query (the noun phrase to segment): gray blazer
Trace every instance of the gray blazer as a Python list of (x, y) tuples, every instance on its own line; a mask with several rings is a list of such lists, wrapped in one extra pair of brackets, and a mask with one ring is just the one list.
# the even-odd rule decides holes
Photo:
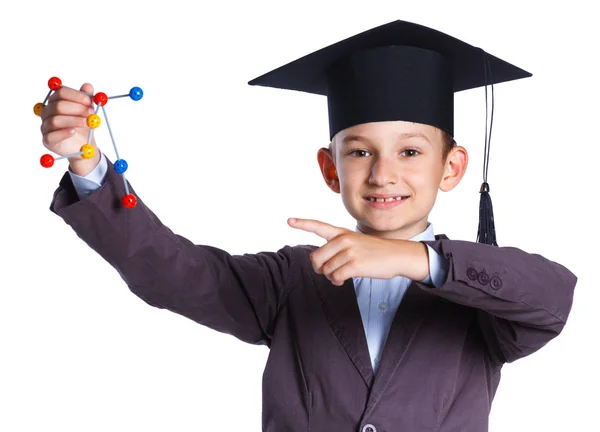
[(445, 284), (437, 289), (414, 281), (409, 287), (397, 311), (381, 359), (378, 374), (374, 377), (352, 278), (339, 288), (313, 271), (308, 254), (317, 246), (286, 246), (275, 252), (233, 255), (214, 247), (195, 244), (167, 228), (139, 197), (136, 209), (126, 209), (119, 204), (125, 192), (123, 182), (110, 163), (105, 185), (80, 202), (68, 174), (63, 177), (51, 203), (51, 210), (68, 223), (80, 238), (116, 269), (133, 293), (152, 306), (173, 311), (213, 330), (231, 335), (246, 343), (267, 345), (270, 351), (263, 378), (263, 431), (276, 432), (427, 432), (487, 432), (490, 407), (499, 383), (502, 365), (537, 351), (562, 331), (571, 309), (576, 278), (568, 269), (543, 257), (510, 247), (496, 247), (437, 236), (435, 241), (425, 241), (450, 262)]

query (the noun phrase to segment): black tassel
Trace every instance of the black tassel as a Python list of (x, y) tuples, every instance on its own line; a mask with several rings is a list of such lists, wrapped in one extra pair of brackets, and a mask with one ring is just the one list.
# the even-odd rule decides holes
[[(489, 193), (490, 189), (487, 180), (489, 163), (490, 147), (494, 113), (494, 90), (492, 73), (487, 54), (482, 50), (484, 62), (485, 96), (486, 108), (485, 150), (484, 153), (483, 182), (480, 189), (479, 222), (477, 237), (477, 242), (490, 245), (497, 246), (492, 203)], [(491, 85), (491, 117), (489, 125), (489, 135), (488, 132), (488, 96), (487, 89), (488, 81)]]
[(493, 210), (491, 198), (489, 192), (489, 184), (485, 182), (481, 184), (480, 193), (479, 218), (479, 224), (477, 238), (477, 242), (497, 246)]

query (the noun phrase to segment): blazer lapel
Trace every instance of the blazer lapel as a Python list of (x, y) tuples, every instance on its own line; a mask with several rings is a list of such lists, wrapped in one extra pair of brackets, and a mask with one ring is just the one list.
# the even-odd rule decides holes
[[(375, 406), (409, 346), (420, 325), (428, 309), (436, 300), (436, 296), (428, 293), (413, 282), (409, 286), (396, 312), (383, 352), (377, 375), (375, 378), (372, 367), (366, 338), (352, 278), (347, 279), (341, 287), (335, 286), (324, 276), (311, 272), (319, 296), (322, 302), (322, 308), (329, 325), (349, 358), (359, 372), (368, 388), (372, 388), (367, 410), (369, 414)], [(436, 240), (448, 238), (444, 235), (436, 235)], [(307, 266), (311, 267), (310, 258), (306, 255)]]
[(363, 325), (357, 300), (353, 280), (349, 279), (340, 287), (333, 285), (326, 277), (316, 274), (315, 280), (318, 294), (322, 301), (322, 308), (329, 324), (344, 350), (364, 380), (365, 384), (370, 388), (373, 382), (373, 372)]
[(437, 297), (416, 285), (426, 286), (418, 282), (413, 281), (409, 286), (397, 310), (384, 346), (377, 374), (374, 379), (373, 385), (365, 413), (365, 417), (370, 415), (397, 369), (401, 365), (403, 357), (410, 348), (411, 343), (417, 332), (430, 307), (435, 303)]

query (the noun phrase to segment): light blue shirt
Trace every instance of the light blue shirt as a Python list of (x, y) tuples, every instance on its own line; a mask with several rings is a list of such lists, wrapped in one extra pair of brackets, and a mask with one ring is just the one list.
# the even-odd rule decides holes
[[(388, 280), (356, 277), (353, 280), (371, 359), (373, 369), (376, 374), (380, 359), (394, 316), (411, 281), (405, 277), (399, 276)], [(78, 195), (82, 200), (101, 187), (105, 179), (108, 167), (107, 160), (102, 152), (99, 163), (94, 170), (84, 177), (74, 174), (69, 168), (69, 173)], [(428, 245), (430, 273), (422, 282), (437, 287), (442, 286), (447, 274), (447, 262)], [(432, 224), (428, 222), (425, 231), (410, 239), (412, 241), (435, 240)], [(357, 226), (355, 231), (360, 232)]]
[(93, 171), (90, 172), (87, 176), (83, 177), (73, 173), (69, 167), (69, 173), (75, 189), (81, 201), (82, 200), (101, 187), (105, 179), (108, 168), (108, 164), (104, 154), (100, 151), (100, 161)]
[[(353, 280), (366, 337), (370, 356), (374, 373), (376, 373), (389, 331), (396, 312), (408, 287), (412, 281), (404, 276), (398, 276), (389, 280), (369, 278), (354, 277)], [(430, 274), (421, 282), (437, 287), (442, 285), (447, 274), (446, 262), (438, 253), (428, 245)], [(435, 240), (432, 224), (428, 222), (425, 230), (409, 240), (413, 241)], [(360, 232), (357, 226), (355, 231)]]

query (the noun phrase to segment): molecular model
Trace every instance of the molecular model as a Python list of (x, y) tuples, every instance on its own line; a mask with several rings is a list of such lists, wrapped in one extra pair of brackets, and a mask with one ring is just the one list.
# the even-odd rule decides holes
[[(139, 101), (143, 96), (143, 92), (141, 88), (137, 87), (132, 87), (128, 94), (108, 97), (105, 93), (99, 92), (94, 95), (86, 94), (91, 97), (96, 105), (95, 113), (91, 114), (87, 117), (87, 125), (90, 129), (87, 142), (81, 147), (79, 152), (74, 153), (54, 158), (51, 154), (45, 154), (40, 158), (40, 162), (43, 167), (49, 168), (54, 165), (55, 160), (80, 156), (85, 159), (91, 159), (94, 155), (94, 148), (91, 144), (94, 130), (102, 123), (97, 113), (101, 107), (102, 109), (117, 159), (114, 164), (114, 170), (123, 177), (126, 193), (122, 198), (121, 202), (124, 207), (128, 208), (132, 208), (136, 206), (137, 200), (135, 196), (129, 192), (128, 186), (124, 174), (128, 167), (127, 162), (119, 157), (119, 155), (106, 113), (105, 106), (109, 99), (128, 97), (135, 101)], [(58, 77), (51, 77), (48, 82), (48, 86), (50, 90), (43, 103), (34, 104), (34, 114), (40, 116), (43, 109), (52, 93), (63, 87), (62, 82)]]

